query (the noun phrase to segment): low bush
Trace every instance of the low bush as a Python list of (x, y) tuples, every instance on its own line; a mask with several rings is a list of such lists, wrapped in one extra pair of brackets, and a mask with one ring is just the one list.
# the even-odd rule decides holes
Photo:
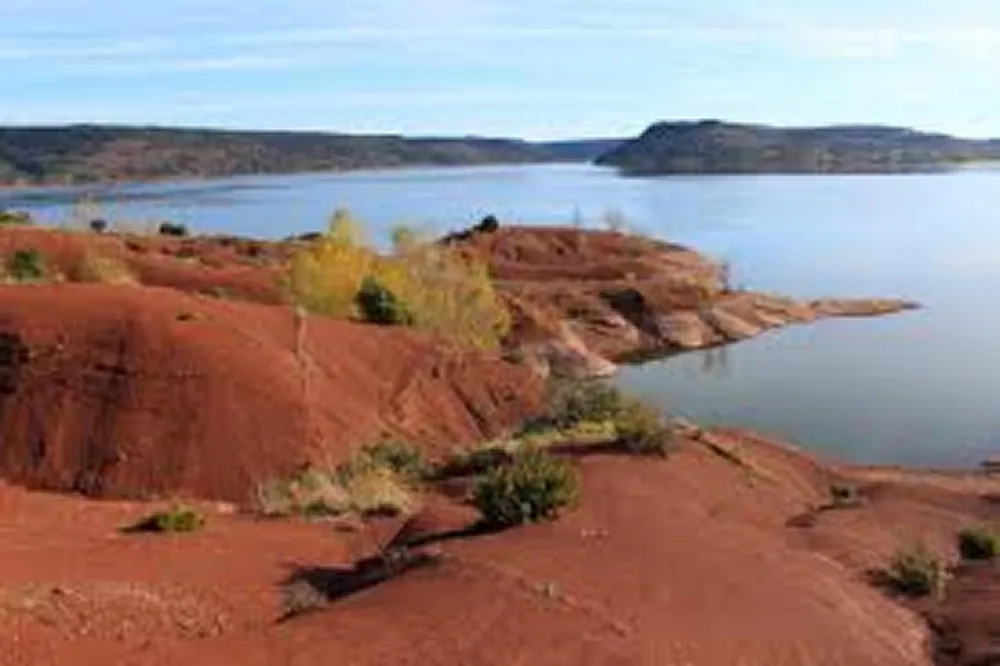
[(830, 486), (829, 490), (831, 501), (831, 505), (835, 508), (848, 508), (858, 506), (862, 500), (858, 489), (855, 485), (847, 483), (835, 483)]
[(442, 243), (448, 245), (470, 240), (477, 235), (494, 233), (500, 229), (500, 222), (496, 216), (490, 214), (481, 219), (481, 221), (463, 230), (452, 232), (444, 236), (441, 240)]
[(158, 228), (158, 233), (161, 235), (175, 237), (186, 237), (190, 234), (188, 227), (185, 225), (180, 223), (162, 222)]
[(641, 455), (651, 455), (665, 457), (669, 451), (673, 438), (673, 432), (662, 413), (654, 407), (637, 399), (628, 399), (613, 417), (615, 433), (620, 444), (629, 452)]
[(921, 544), (917, 544), (908, 548), (897, 551), (885, 573), (887, 582), (892, 589), (901, 594), (915, 597), (926, 596), (939, 593), (944, 581), (945, 572), (939, 561)]
[(441, 478), (464, 476), (477, 476), (482, 475), (495, 468), (512, 463), (514, 454), (500, 446), (485, 446), (469, 450), (457, 452), (443, 464), (435, 470), (434, 477)]
[(158, 533), (184, 533), (196, 531), (204, 527), (205, 517), (192, 508), (176, 505), (167, 510), (155, 513), (128, 527), (123, 531), (131, 533), (147, 532)]
[(401, 442), (381, 442), (361, 449), (349, 460), (332, 471), (307, 466), (290, 480), (266, 482), (256, 488), (256, 505), (261, 514), (268, 517), (285, 517), (297, 515), (310, 518), (334, 517), (353, 512), (363, 516), (375, 513), (396, 515), (410, 513), (416, 506), (409, 489), (409, 482), (424, 478), (428, 468), (420, 451)]
[(991, 560), (996, 558), (1000, 552), (1000, 534), (995, 530), (982, 526), (977, 526), (964, 529), (958, 534), (958, 544), (960, 553), (963, 559), (970, 560)]
[(344, 486), (351, 510), (362, 517), (373, 515), (383, 515), (394, 516), (411, 514), (416, 509), (416, 504), (401, 476), (387, 467), (373, 467), (350, 477), (345, 481)]
[(554, 458), (537, 449), (528, 449), (518, 453), (510, 465), (493, 468), (477, 483), (474, 494), (474, 502), (481, 514), (485, 525), (495, 528), (504, 528), (522, 524), (554, 519), (561, 509), (574, 505), (579, 500), (579, 480), (575, 471), (568, 463)]
[(0, 226), (30, 225), (34, 224), (32, 216), (26, 212), (18, 211), (0, 210)]
[(356, 296), (356, 305), (362, 318), (371, 323), (386, 325), (413, 325), (413, 316), (404, 303), (391, 291), (385, 287), (375, 278), (368, 275), (364, 280)]
[(138, 284), (138, 279), (125, 262), (118, 258), (98, 253), (89, 248), (82, 256), (69, 277), (73, 282), (94, 283), (122, 286), (130, 286)]
[(551, 424), (559, 428), (571, 428), (585, 422), (599, 422), (613, 420), (626, 405), (627, 400), (624, 394), (616, 388), (604, 382), (593, 380), (585, 381), (557, 380), (552, 383), (550, 389), (548, 413)]
[(334, 481), (330, 474), (313, 467), (306, 467), (290, 480), (284, 481), (271, 481), (257, 487), (256, 497), (258, 510), (266, 517), (285, 517), (296, 515), (313, 518), (343, 515), (350, 510), (350, 502), (345, 489)]
[(395, 440), (385, 440), (362, 448), (359, 455), (367, 460), (370, 467), (384, 467), (407, 478), (418, 479), (426, 475), (428, 471), (428, 465), (421, 450), (407, 443)]
[(47, 275), (47, 268), (43, 257), (39, 251), (32, 249), (19, 249), (9, 258), (6, 264), (6, 272), (10, 279), (19, 282), (27, 282), (43, 280)]

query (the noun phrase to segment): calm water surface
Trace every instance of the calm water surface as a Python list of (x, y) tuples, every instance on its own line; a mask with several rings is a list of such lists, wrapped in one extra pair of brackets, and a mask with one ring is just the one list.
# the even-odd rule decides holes
[[(941, 174), (886, 176), (722, 176), (625, 179), (603, 169), (576, 165), (417, 170), (252, 178), (91, 190), (110, 219), (185, 221), (197, 230), (275, 237), (320, 227), (334, 207), (344, 206), (366, 221), (375, 242), (383, 242), (394, 223), (409, 223), (437, 232), (465, 225), (490, 212), (506, 220), (562, 224), (577, 218), (594, 225), (609, 209), (623, 212), (638, 230), (692, 245), (732, 262), (738, 284), (802, 297), (867, 295), (904, 296), (926, 304), (924, 311), (879, 319), (830, 321), (776, 332), (720, 351), (695, 353), (626, 370), (619, 381), (678, 413), (706, 422), (744, 425), (858, 462), (956, 466), (974, 464), (1000, 450), (1000, 311), (994, 304), (1000, 292), (1000, 218), (995, 193), (1000, 191), (1000, 171), (981, 170)], [(27, 209), (50, 221), (66, 217), (81, 190), (0, 191), (0, 207)]]

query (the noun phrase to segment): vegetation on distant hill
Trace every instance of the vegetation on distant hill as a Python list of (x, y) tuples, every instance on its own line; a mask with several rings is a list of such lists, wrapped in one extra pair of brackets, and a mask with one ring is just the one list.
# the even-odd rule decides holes
[(409, 138), (387, 135), (380, 136), (293, 132), (245, 132), (195, 129), (121, 127), (80, 125), (48, 128), (0, 128), (0, 183), (77, 183), (99, 181), (157, 179), (175, 177), (216, 177), (229, 175), (328, 171), (420, 165), (458, 165), (568, 161), (589, 161), (610, 147), (609, 141), (575, 141), (546, 144), (504, 139), (468, 138)]
[(923, 133), (904, 128), (876, 126), (836, 126), (813, 128), (788, 128), (735, 124), (707, 120), (698, 122), (661, 122), (650, 127), (638, 138), (624, 143), (598, 158), (596, 163), (618, 167), (630, 174), (786, 172), (791, 173), (884, 173), (926, 170), (945, 167), (952, 163), (1000, 158), (1000, 141), (980, 141), (960, 139), (946, 135)]

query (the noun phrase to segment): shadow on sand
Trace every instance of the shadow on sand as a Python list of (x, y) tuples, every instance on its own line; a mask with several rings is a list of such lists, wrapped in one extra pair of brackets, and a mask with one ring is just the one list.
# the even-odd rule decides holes
[(436, 544), (494, 533), (501, 531), (478, 522), (465, 528), (428, 534), (408, 534), (407, 526), (412, 523), (407, 521), (392, 540), (375, 555), (360, 560), (350, 567), (333, 567), (293, 564), (289, 567), (291, 572), (281, 584), (283, 612), (278, 619), (279, 624), (302, 615), (321, 610), (336, 602), (415, 570), (433, 568), (442, 564), (443, 559), (440, 553), (419, 550)]

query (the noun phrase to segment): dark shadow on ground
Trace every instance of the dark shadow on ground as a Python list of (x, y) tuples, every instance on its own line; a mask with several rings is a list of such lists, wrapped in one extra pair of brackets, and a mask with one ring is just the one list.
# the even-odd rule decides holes
[(283, 613), (278, 619), (279, 623), (313, 612), (321, 610), (335, 602), (349, 597), (416, 569), (438, 566), (440, 557), (425, 553), (401, 552), (373, 556), (360, 560), (352, 567), (329, 567), (306, 565), (292, 565), (292, 572), (281, 584), (283, 599)]
[(438, 566), (442, 561), (441, 553), (419, 550), (441, 543), (496, 533), (499, 529), (478, 522), (464, 528), (427, 534), (409, 534), (405, 524), (391, 541), (377, 554), (360, 560), (350, 567), (330, 567), (294, 564), (290, 566), (291, 574), (281, 583), (282, 601), (282, 615), (277, 619), (279, 623), (326, 608), (334, 603), (413, 571)]
[(582, 458), (599, 455), (626, 455), (638, 457), (638, 456), (627, 451), (622, 444), (616, 441), (605, 442), (589, 443), (585, 442), (581, 443), (572, 443), (556, 444), (546, 448), (554, 455), (575, 458)]
[(840, 511), (857, 510), (864, 506), (862, 501), (858, 501), (837, 503), (833, 502), (810, 508), (805, 511), (790, 518), (784, 523), (786, 527), (801, 529), (808, 529), (816, 526), (822, 514), (833, 511)]

